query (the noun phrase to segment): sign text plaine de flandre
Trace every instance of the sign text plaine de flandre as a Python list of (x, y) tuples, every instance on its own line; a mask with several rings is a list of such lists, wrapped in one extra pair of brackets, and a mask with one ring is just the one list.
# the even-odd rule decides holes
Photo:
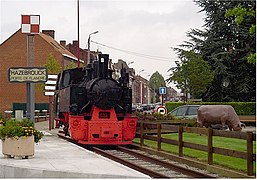
[(34, 83), (46, 82), (47, 80), (47, 69), (43, 67), (10, 67), (8, 71), (8, 76), (9, 82), (14, 83), (35, 82)]

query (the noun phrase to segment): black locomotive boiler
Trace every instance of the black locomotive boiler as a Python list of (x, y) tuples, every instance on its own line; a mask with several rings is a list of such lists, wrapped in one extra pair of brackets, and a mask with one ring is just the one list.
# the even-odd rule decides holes
[(58, 125), (63, 127), (63, 132), (66, 136), (68, 135), (79, 143), (84, 144), (120, 145), (125, 144), (131, 144), (135, 136), (136, 131), (137, 117), (132, 115), (132, 91), (129, 85), (129, 76), (125, 68), (121, 68), (121, 76), (118, 81), (112, 78), (112, 70), (108, 68), (109, 60), (109, 55), (105, 54), (99, 54), (98, 59), (90, 63), (85, 67), (65, 70), (58, 75), (56, 90), (54, 101), (54, 111)]

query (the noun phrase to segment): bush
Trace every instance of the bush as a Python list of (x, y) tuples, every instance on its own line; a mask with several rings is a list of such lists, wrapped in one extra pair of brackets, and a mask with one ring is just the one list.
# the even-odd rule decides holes
[[(231, 105), (235, 110), (238, 116), (239, 115), (256, 115), (256, 102), (194, 102), (189, 104), (209, 105)], [(165, 105), (167, 109), (168, 113), (169, 112), (179, 106), (181, 106), (186, 104), (188, 103), (178, 102), (166, 102)]]
[(11, 120), (2, 120), (2, 122), (4, 122), (2, 126), (0, 126), (0, 139), (5, 140), (5, 138), (16, 137), (26, 136), (30, 136), (34, 135), (34, 142), (39, 142), (39, 140), (43, 137), (43, 133), (35, 129), (34, 126), (33, 122), (27, 119), (24, 119), (20, 121), (18, 120), (13, 119)]

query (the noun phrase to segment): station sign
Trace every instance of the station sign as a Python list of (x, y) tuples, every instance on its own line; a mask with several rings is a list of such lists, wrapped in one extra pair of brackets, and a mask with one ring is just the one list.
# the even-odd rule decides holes
[(47, 69), (43, 67), (10, 67), (8, 71), (8, 76), (9, 82), (14, 83), (18, 83), (31, 82), (35, 83), (46, 82), (47, 80)]

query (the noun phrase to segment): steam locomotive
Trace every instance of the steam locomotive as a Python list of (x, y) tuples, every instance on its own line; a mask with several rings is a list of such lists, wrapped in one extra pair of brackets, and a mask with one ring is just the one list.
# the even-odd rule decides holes
[(59, 74), (57, 79), (56, 92), (54, 98), (54, 110), (56, 118), (55, 119), (58, 123), (58, 127), (63, 126), (62, 134), (69, 137), (81, 144), (98, 145), (120, 145), (131, 144), (135, 136), (136, 131), (137, 117), (132, 115), (132, 91), (129, 85), (129, 75), (123, 67), (120, 72), (121, 76), (118, 80), (112, 79), (112, 72), (114, 71), (109, 68), (109, 54), (99, 54), (98, 59), (90, 63), (85, 67), (66, 70)]

